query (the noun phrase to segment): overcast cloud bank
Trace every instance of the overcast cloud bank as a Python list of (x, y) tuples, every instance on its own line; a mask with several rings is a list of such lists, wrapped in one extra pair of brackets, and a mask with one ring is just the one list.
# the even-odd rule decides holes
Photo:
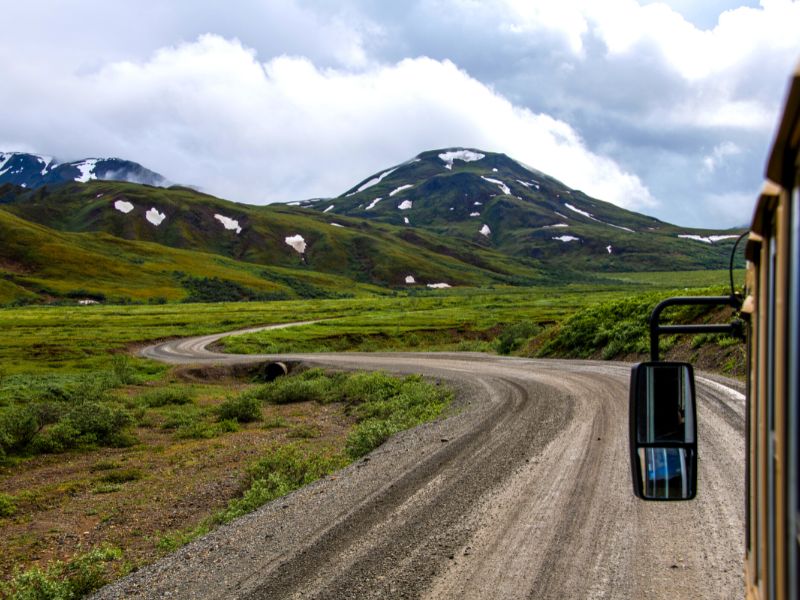
[(428, 149), (462, 146), (503, 152), (595, 197), (684, 225), (720, 227), (746, 223), (760, 184), (765, 158), (787, 78), (799, 51), (800, 3), (778, 0), (721, 11), (722, 2), (709, 3), (718, 18), (680, 2), (639, 4), (631, 0), (544, 2), (514, 0), (474, 3), (461, 0), (421, 0), (400, 5), (353, 0), (335, 4), (286, 0), (267, 3), (246, 0), (232, 13), (209, 1), (163, 4), (152, 1), (107, 3), (85, 0), (37, 11), (31, 6), (7, 6), (6, 18), (19, 23), (0, 43), (4, 85), (0, 91), (0, 149), (51, 153), (63, 160), (108, 154), (134, 160), (169, 177), (231, 200), (260, 203), (337, 195), (360, 180)]

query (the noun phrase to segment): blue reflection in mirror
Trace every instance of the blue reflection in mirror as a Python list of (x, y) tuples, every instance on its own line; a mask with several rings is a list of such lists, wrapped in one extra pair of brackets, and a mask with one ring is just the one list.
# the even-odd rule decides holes
[(652, 499), (687, 499), (694, 496), (693, 483), (694, 479), (692, 471), (693, 459), (693, 450), (689, 448), (666, 447), (647, 447), (638, 449), (642, 480), (644, 484), (644, 497)]

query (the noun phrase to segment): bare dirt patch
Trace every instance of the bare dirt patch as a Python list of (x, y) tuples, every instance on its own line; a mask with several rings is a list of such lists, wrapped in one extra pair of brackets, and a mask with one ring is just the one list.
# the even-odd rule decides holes
[[(165, 554), (167, 550), (160, 542), (165, 535), (190, 529), (220, 509), (244, 490), (247, 466), (275, 444), (298, 443), (317, 449), (341, 450), (353, 420), (345, 415), (342, 406), (306, 402), (281, 406), (264, 406), (262, 421), (240, 426), (237, 432), (222, 433), (209, 439), (179, 439), (174, 430), (162, 429), (158, 417), (149, 418), (147, 425), (134, 429), (139, 443), (129, 448), (108, 448), (34, 457), (0, 468), (0, 493), (12, 495), (16, 509), (14, 515), (0, 519), (0, 532), (4, 549), (0, 557), (0, 576), (7, 580), (16, 569), (46, 564), (54, 560), (68, 560), (100, 544), (110, 544), (123, 549), (125, 564), (115, 568), (125, 570), (134, 569)], [(223, 377), (223, 385), (203, 385), (199, 406), (217, 403), (225, 394), (246, 387), (241, 381)]]

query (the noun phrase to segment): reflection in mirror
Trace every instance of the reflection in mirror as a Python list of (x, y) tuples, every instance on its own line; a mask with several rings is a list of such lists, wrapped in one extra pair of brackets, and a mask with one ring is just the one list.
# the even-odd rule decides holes
[(695, 497), (697, 492), (697, 429), (694, 378), (692, 366), (688, 363), (666, 362), (646, 362), (633, 366), (631, 374), (629, 424), (630, 430), (630, 463), (634, 492), (637, 497), (650, 500), (689, 500)]
[(664, 364), (655, 363), (643, 365), (644, 376), (639, 379), (637, 437), (639, 443), (675, 442), (684, 443), (694, 443), (694, 417), (692, 375), (688, 365)]
[(693, 450), (689, 448), (678, 448), (648, 447), (638, 449), (642, 480), (644, 485), (644, 497), (650, 499), (688, 499), (694, 497), (695, 493), (693, 486), (695, 479), (692, 472), (694, 461)]

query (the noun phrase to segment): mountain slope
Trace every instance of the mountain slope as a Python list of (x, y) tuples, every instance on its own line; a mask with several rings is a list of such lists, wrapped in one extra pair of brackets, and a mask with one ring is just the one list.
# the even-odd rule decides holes
[(152, 242), (165, 246), (214, 254), (249, 263), (334, 274), (362, 283), (398, 287), (433, 284), (472, 285), (530, 283), (541, 281), (545, 276), (534, 261), (516, 260), (476, 244), (468, 244), (423, 232), (411, 239), (406, 230), (389, 225), (341, 217), (334, 220), (328, 215), (284, 205), (260, 207), (224, 201), (186, 188), (158, 188), (118, 182), (90, 182), (85, 184), (74, 183), (31, 191), (0, 186), (0, 207), (28, 221), (59, 230), (79, 233), (102, 232), (122, 239)]
[(213, 300), (284, 299), (382, 293), (381, 288), (357, 283), (343, 277), (306, 270), (250, 264), (207, 253), (174, 249), (148, 242), (126, 240), (103, 233), (87, 233), (81, 234), (61, 232), (23, 220), (0, 208), (0, 295), (0, 304), (62, 298), (108, 300), (115, 302), (165, 300)]
[[(0, 185), (4, 245), (0, 245), (0, 296), (22, 301), (41, 296), (75, 296), (88, 290), (120, 299), (221, 297), (283, 297), (335, 295), (363, 289), (539, 284), (602, 279), (602, 272), (668, 271), (727, 267), (730, 249), (738, 231), (687, 230), (589, 197), (501, 154), (464, 149), (427, 151), (407, 162), (366, 179), (338, 198), (261, 206), (234, 203), (176, 185), (168, 188), (114, 181), (72, 181), (30, 189), (7, 183)], [(36, 167), (40, 175), (52, 168), (45, 158), (27, 156), (23, 173)], [(149, 264), (148, 269), (120, 268), (116, 256), (132, 256), (130, 264)], [(19, 154), (5, 161), (3, 170), (13, 169)]]
[(590, 197), (504, 155), (477, 150), (456, 148), (424, 152), (412, 160), (369, 177), (337, 198), (302, 202), (298, 204), (334, 215), (344, 215), (388, 223), (416, 230), (422, 228), (435, 233), (469, 241), (514, 257), (534, 258), (552, 266), (558, 265), (586, 271), (624, 271), (722, 268), (726, 266), (731, 245), (738, 232), (694, 229), (675, 226)]
[(58, 163), (53, 157), (24, 153), (12, 152), (10, 153), (0, 153), (0, 185), (7, 183), (27, 188), (33, 189), (47, 185), (56, 185), (72, 181), (85, 182), (92, 180), (117, 180), (163, 187), (167, 182), (165, 178), (135, 162), (114, 158), (92, 158), (66, 163)]

